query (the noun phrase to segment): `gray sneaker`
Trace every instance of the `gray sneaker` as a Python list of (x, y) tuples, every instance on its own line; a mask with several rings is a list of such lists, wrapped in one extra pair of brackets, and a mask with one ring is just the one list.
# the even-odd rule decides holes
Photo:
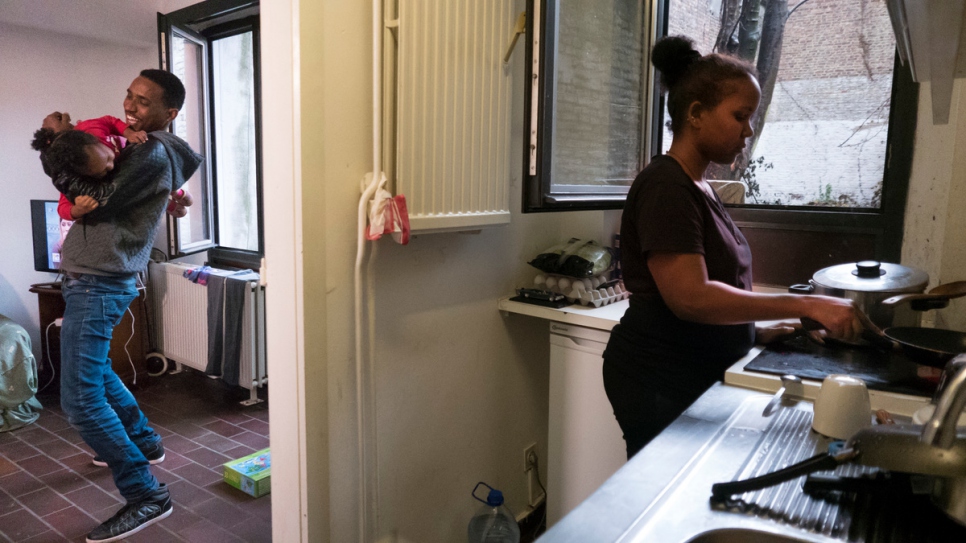
[[(159, 441), (153, 449), (149, 451), (142, 451), (149, 462), (149, 464), (154, 465), (161, 463), (165, 458), (165, 454), (163, 444)], [(94, 456), (92, 460), (93, 465), (101, 467), (107, 467), (107, 463), (99, 456)]]
[(173, 511), (173, 506), (166, 485), (162, 483), (156, 491), (149, 497), (143, 500), (125, 505), (118, 512), (87, 535), (86, 543), (108, 543), (121, 540), (169, 516)]

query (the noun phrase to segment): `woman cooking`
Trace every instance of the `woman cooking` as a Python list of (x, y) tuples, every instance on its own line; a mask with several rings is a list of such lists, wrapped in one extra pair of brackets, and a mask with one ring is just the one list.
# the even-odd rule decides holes
[(651, 62), (660, 71), (666, 92), (673, 137), (668, 154), (655, 157), (636, 178), (627, 197), (621, 224), (622, 266), (624, 281), (632, 295), (625, 315), (613, 331), (604, 356), (603, 374), (605, 389), (625, 438), (628, 459), (667, 426), (716, 381), (722, 378), (724, 370), (748, 352), (755, 342), (765, 343), (794, 330), (791, 325), (756, 329), (755, 322), (808, 317), (822, 324), (830, 338), (856, 339), (862, 328), (851, 301), (837, 297), (752, 293), (751, 253), (746, 241), (703, 175), (709, 163), (732, 164), (753, 132), (750, 124), (762, 96), (753, 65), (719, 54), (700, 55), (687, 37), (668, 37), (656, 42)]

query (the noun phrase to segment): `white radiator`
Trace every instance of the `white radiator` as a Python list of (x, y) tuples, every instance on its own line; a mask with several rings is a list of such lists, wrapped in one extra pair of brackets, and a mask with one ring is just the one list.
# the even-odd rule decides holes
[[(183, 276), (185, 271), (194, 267), (176, 263), (153, 263), (149, 265), (150, 306), (152, 311), (153, 335), (156, 347), (165, 358), (175, 362), (179, 372), (182, 364), (204, 372), (208, 364), (208, 287), (192, 282)], [(252, 280), (249, 285), (242, 313), (242, 340), (239, 375), (239, 385), (251, 391), (250, 400), (241, 403), (249, 404), (258, 402), (256, 388), (267, 383), (264, 309), (265, 305), (265, 288)]]
[(387, 118), (386, 126), (395, 125), (395, 193), (405, 195), (411, 228), (415, 232), (471, 230), (482, 227), (509, 223), (511, 72), (502, 59), (512, 38), (516, 16), (513, 11), (513, 0), (399, 0), (397, 28), (396, 64), (387, 63), (387, 81), (395, 81), (395, 113)]

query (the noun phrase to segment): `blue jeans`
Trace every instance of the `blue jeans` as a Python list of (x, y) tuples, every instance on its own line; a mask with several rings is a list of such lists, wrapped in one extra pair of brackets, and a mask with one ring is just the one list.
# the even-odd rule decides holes
[(71, 425), (78, 430), (84, 441), (109, 465), (119, 492), (130, 503), (142, 500), (158, 488), (159, 483), (149, 469), (149, 462), (141, 451), (150, 450), (161, 441), (160, 436), (151, 428), (133, 396), (113, 371), (109, 351), (113, 330), (130, 304), (138, 295), (135, 275), (117, 277), (82, 274), (66, 278), (61, 289), (66, 303), (61, 332), (61, 405)]

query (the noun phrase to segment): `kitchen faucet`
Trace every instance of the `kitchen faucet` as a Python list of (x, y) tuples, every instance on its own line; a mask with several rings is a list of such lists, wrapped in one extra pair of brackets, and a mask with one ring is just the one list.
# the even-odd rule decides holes
[(938, 400), (935, 410), (931, 418), (924, 426), (920, 440), (926, 444), (945, 449), (951, 448), (956, 437), (956, 430), (959, 417), (966, 405), (966, 354), (960, 354), (949, 361), (944, 369), (937, 393)]

